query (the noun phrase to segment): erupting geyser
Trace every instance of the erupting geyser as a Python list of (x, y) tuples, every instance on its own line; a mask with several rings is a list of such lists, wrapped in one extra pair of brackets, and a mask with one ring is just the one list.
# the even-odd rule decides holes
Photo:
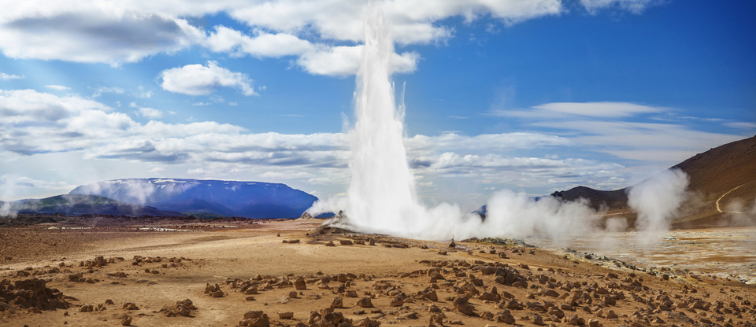
[[(345, 209), (352, 227), (390, 232), (416, 230), (418, 219), (412, 219), (423, 216), (425, 209), (417, 202), (413, 175), (408, 165), (406, 151), (403, 140), (403, 107), (397, 108), (394, 96), (394, 89), (390, 77), (392, 69), (393, 43), (389, 24), (380, 11), (368, 6), (365, 22), (365, 41), (360, 69), (357, 78), (357, 91), (355, 109), (357, 121), (354, 129), (349, 132), (349, 139), (352, 156), (350, 163), (352, 177), (346, 198), (339, 201), (336, 207)], [(313, 208), (321, 208), (327, 203), (318, 203)]]
[[(395, 91), (390, 78), (394, 51), (389, 24), (380, 10), (375, 10), (369, 3), (364, 26), (365, 38), (360, 69), (357, 76), (357, 89), (355, 101), (356, 124), (348, 135), (352, 157), (350, 161), (351, 181), (346, 196), (318, 201), (307, 211), (312, 215), (328, 212), (345, 211), (346, 217), (329, 221), (330, 224), (361, 232), (381, 233), (419, 239), (441, 239), (479, 237), (525, 237), (537, 234), (553, 239), (564, 240), (596, 230), (596, 223), (603, 214), (590, 208), (585, 200), (567, 202), (551, 197), (545, 197), (537, 200), (525, 194), (504, 190), (492, 195), (487, 204), (488, 212), (485, 220), (476, 214), (463, 214), (457, 205), (444, 203), (432, 208), (425, 208), (417, 198), (413, 174), (408, 164), (403, 131), (404, 105), (397, 106), (394, 96)], [(667, 222), (682, 198), (677, 196), (663, 205), (673, 208), (663, 210), (664, 219), (656, 219), (652, 211), (649, 220)], [(675, 183), (670, 189), (684, 188), (688, 183)]]

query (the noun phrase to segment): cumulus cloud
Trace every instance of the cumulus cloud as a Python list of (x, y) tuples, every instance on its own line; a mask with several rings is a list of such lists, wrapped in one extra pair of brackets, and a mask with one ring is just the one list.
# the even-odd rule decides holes
[(296, 55), (300, 55), (313, 50), (316, 47), (308, 41), (300, 39), (293, 35), (284, 33), (272, 34), (263, 32), (259, 32), (254, 37), (250, 37), (230, 28), (223, 26), (216, 26), (215, 31), (208, 36), (204, 43), (207, 48), (215, 52), (229, 52), (236, 55), (249, 55), (257, 57), (276, 57)]
[(19, 79), (23, 79), (23, 76), (14, 75), (5, 73), (4, 72), (0, 72), (0, 80), (8, 80)]
[(136, 62), (147, 56), (163, 52), (173, 52), (184, 48), (201, 40), (203, 34), (201, 30), (192, 26), (185, 20), (159, 12), (144, 12), (137, 6), (107, 4), (99, 5), (61, 1), (54, 4), (7, 3), (3, 5), (4, 13), (0, 15), (0, 24), (2, 28), (0, 35), (0, 48), (7, 57), (25, 59), (60, 60), (79, 62), (93, 62), (117, 65), (124, 62)]
[[(448, 17), (461, 16), (469, 22), (487, 14), (509, 25), (529, 19), (550, 15), (560, 14), (563, 9), (559, 0), (518, 1), (514, 0), (492, 1), (481, 0), (463, 1), (446, 0), (429, 2), (420, 0), (401, 1), (387, 0), (375, 2), (376, 7), (382, 8), (387, 19), (392, 22), (392, 32), (396, 42), (403, 45), (410, 44), (426, 43), (445, 39), (452, 36), (451, 28), (434, 24)], [(346, 0), (317, 0), (304, 3), (288, 0), (254, 4), (230, 11), (231, 16), (252, 26), (259, 26), (273, 30), (294, 33), (310, 28), (314, 29), (322, 38), (358, 42), (363, 40), (363, 29), (362, 22), (365, 8), (364, 3)]]
[(230, 87), (239, 88), (245, 96), (256, 95), (251, 84), (252, 80), (245, 74), (228, 70), (219, 66), (213, 61), (208, 61), (206, 66), (199, 64), (188, 65), (181, 67), (168, 69), (161, 72), (160, 77), (162, 81), (161, 85), (163, 89), (171, 92), (192, 95), (210, 95), (219, 87)]
[(164, 116), (163, 115), (162, 111), (152, 108), (146, 107), (142, 107), (136, 112), (141, 116), (146, 118), (153, 119), (161, 118)]
[[(101, 62), (116, 65), (126, 62), (135, 62), (157, 53), (171, 53), (199, 44), (213, 51), (260, 57), (298, 56), (308, 53), (338, 53), (343, 50), (332, 49), (331, 41), (361, 43), (363, 38), (363, 15), (366, 3), (347, 0), (315, 0), (304, 3), (290, 0), (255, 2), (232, 0), (183, 2), (138, 0), (125, 2), (103, 3), (92, 0), (79, 1), (61, 0), (54, 3), (12, 2), (4, 5), (0, 18), (0, 48), (7, 57), (82, 62)], [(561, 14), (563, 10), (560, 0), (542, 0), (526, 1), (504, 0), (497, 1), (477, 0), (460, 2), (449, 0), (429, 2), (418, 0), (403, 1), (385, 0), (376, 2), (391, 22), (394, 39), (401, 45), (441, 42), (453, 36), (453, 28), (438, 23), (450, 17), (461, 16), (468, 22), (487, 15), (508, 25), (544, 16)], [(199, 18), (223, 12), (251, 28), (255, 34), (249, 36), (223, 26), (217, 26), (209, 33), (189, 23), (188, 18)], [(399, 55), (402, 62), (400, 71), (413, 71), (410, 54)], [(303, 38), (315, 39), (324, 42), (316, 44)], [(307, 65), (306, 72), (319, 71)]]
[[(260, 1), (219, 0), (215, 1), (140, 1), (112, 2), (63, 0), (43, 3), (33, 1), (5, 3), (0, 18), (0, 48), (5, 56), (12, 58), (73, 61), (77, 62), (106, 63), (117, 66), (125, 62), (136, 62), (155, 54), (171, 54), (195, 45), (200, 45), (214, 52), (229, 53), (235, 56), (249, 55), (257, 58), (292, 56), (300, 57), (295, 61), (306, 71), (315, 74), (342, 76), (356, 73), (353, 57), (360, 52), (353, 48), (363, 42), (363, 26), (364, 2), (348, 0), (314, 0), (304, 3), (292, 0)], [(431, 2), (420, 0), (376, 0), (375, 5), (383, 10), (386, 18), (391, 21), (393, 38), (401, 46), (419, 44), (442, 43), (454, 36), (454, 27), (444, 25), (449, 17), (462, 17), (468, 24), (486, 15), (507, 26), (536, 18), (563, 14), (565, 10), (560, 0), (472, 0), (468, 1), (440, 0)], [(615, 7), (637, 13), (657, 0), (581, 0), (582, 5), (592, 13), (604, 8)], [(215, 26), (208, 31), (188, 23), (193, 19), (223, 13), (250, 28), (253, 34), (249, 35), (225, 26)], [(410, 72), (415, 71), (419, 55), (413, 51), (395, 55), (395, 72)]]
[[(297, 64), (301, 66), (304, 70), (311, 74), (335, 76), (348, 76), (356, 74), (359, 69), (361, 61), (362, 45), (356, 46), (339, 46), (322, 49), (305, 53), (298, 59)], [(391, 59), (392, 68), (394, 73), (410, 73), (415, 71), (420, 57), (416, 52), (406, 52), (401, 54), (394, 53)]]

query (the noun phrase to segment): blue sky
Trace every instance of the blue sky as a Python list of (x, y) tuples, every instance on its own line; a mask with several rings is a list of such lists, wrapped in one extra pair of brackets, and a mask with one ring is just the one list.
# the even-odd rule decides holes
[[(94, 1), (43, 1), (33, 6), (5, 3), (0, 25), (0, 200), (39, 197), (67, 192), (77, 185), (108, 179), (136, 177), (210, 178), (282, 182), (322, 197), (344, 192), (349, 180), (348, 163), (349, 153), (344, 135), (353, 121), (354, 75), (359, 61), (364, 3), (357, 1), (275, 1), (151, 2), (136, 0), (114, 4)], [(756, 134), (756, 45), (753, 37), (755, 4), (751, 1), (644, 0), (410, 1), (374, 1), (392, 23), (396, 48), (394, 80), (399, 90), (406, 84), (406, 131), (409, 156), (424, 202), (454, 201), (466, 208), (479, 207), (491, 193), (505, 188), (537, 195), (582, 185), (604, 189), (622, 188), (707, 149)]]

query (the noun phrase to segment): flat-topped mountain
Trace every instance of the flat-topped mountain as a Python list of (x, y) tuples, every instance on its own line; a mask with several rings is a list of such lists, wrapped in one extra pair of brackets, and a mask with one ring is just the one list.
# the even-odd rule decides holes
[(79, 186), (72, 190), (69, 194), (86, 194), (97, 195), (123, 202), (152, 206), (160, 210), (180, 212), (187, 214), (219, 216), (234, 216), (250, 218), (297, 218), (316, 201), (316, 197), (300, 190), (294, 189), (284, 184), (241, 181), (149, 178), (151, 179), (120, 179)]

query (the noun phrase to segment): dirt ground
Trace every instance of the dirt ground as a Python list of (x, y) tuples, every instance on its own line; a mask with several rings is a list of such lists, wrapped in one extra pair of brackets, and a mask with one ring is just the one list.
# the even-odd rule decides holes
[(640, 326), (756, 326), (756, 288), (739, 282), (682, 271), (643, 269), (614, 261), (612, 270), (605, 263), (576, 256), (563, 255), (503, 240), (473, 240), (454, 244), (408, 240), (375, 235), (361, 235), (320, 227), (320, 219), (258, 222), (120, 224), (116, 226), (74, 226), (57, 222), (23, 226), (0, 227), (0, 326), (363, 326), (393, 325), (402, 326), (458, 325), (473, 326), (535, 325)]

